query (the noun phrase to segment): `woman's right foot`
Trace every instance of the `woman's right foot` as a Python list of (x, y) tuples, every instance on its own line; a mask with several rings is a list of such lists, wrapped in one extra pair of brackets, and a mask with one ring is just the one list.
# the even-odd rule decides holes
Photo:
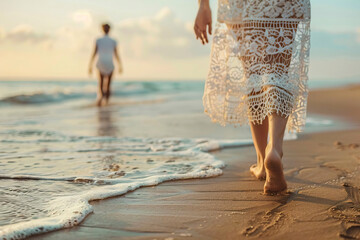
[(276, 194), (284, 192), (287, 188), (287, 184), (284, 176), (282, 162), (282, 154), (279, 154), (275, 149), (271, 149), (273, 150), (268, 151), (266, 155), (264, 163), (265, 167), (266, 175), (266, 181), (264, 187), (264, 193), (267, 194)]

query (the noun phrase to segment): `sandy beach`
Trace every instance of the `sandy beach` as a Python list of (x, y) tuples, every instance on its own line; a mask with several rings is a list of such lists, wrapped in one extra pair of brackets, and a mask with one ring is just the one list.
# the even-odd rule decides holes
[[(0, 240), (108, 240), (247, 240), (305, 240), (360, 239), (360, 70), (360, 0), (345, 1), (275, 0), (247, 1), (243, 0), (193, 1), (174, 0), (100, 1), (28, 0), (0, 1), (0, 109)], [(246, 123), (260, 123), (257, 128)], [(275, 111), (278, 116), (268, 116)]]
[[(255, 162), (255, 151), (251, 146), (224, 150), (214, 153), (218, 159), (225, 161), (226, 165), (221, 176), (216, 178), (174, 181), (164, 183), (157, 186), (143, 188), (119, 197), (91, 202), (95, 210), (79, 226), (34, 237), (30, 239), (166, 239), (328, 239), (353, 239), (360, 238), (360, 219), (359, 192), (355, 186), (360, 186), (359, 166), (360, 160), (360, 130), (359, 126), (360, 114), (360, 86), (351, 86), (340, 89), (319, 90), (310, 92), (308, 109), (310, 113), (328, 115), (354, 124), (355, 128), (351, 130), (305, 134), (300, 134), (298, 139), (284, 142), (285, 155), (283, 163), (290, 193), (284, 196), (263, 196), (263, 182), (252, 177), (248, 170), (251, 163)], [(344, 187), (345, 182), (351, 187)]]

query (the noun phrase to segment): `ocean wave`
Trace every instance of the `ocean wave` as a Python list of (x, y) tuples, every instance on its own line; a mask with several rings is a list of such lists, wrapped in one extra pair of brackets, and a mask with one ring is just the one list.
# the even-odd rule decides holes
[(50, 103), (61, 102), (67, 100), (88, 97), (82, 93), (76, 93), (56, 92), (52, 93), (38, 92), (33, 92), (35, 93), (20, 94), (7, 97), (0, 99), (0, 103), (11, 104), (17, 104), (21, 105), (28, 104), (41, 104)]
[[(0, 99), (0, 104), (15, 104), (19, 105), (30, 104), (37, 104), (58, 103), (70, 100), (79, 99), (92, 99), (96, 97), (97, 86), (94, 84), (90, 84), (86, 82), (83, 83), (79, 82), (75, 84), (62, 82), (58, 83), (53, 83), (45, 82), (32, 85), (26, 88), (26, 92), (19, 93), (17, 89), (12, 95), (11, 93), (14, 86), (9, 87), (9, 83), (0, 83), (4, 89), (2, 90), (10, 95)], [(114, 83), (112, 89), (113, 90), (112, 95), (116, 97), (132, 97), (130, 96), (144, 97), (153, 95), (164, 94), (185, 93), (193, 91), (197, 91), (201, 92), (203, 90), (203, 86), (201, 82), (188, 82), (126, 82)], [(46, 88), (46, 84), (48, 84), (49, 88)], [(6, 91), (7, 86), (10, 90)]]
[[(119, 139), (113, 138), (84, 137), (77, 139), (81, 147), (88, 144), (98, 144), (98, 142), (109, 142), (115, 145), (112, 149), (121, 149), (118, 155), (123, 153), (123, 157), (131, 156), (146, 162), (146, 166), (140, 169), (134, 168), (124, 172), (111, 160), (111, 164), (100, 171), (94, 172), (93, 166), (90, 172), (86, 172), (82, 175), (64, 175), (62, 170), (57, 173), (49, 172), (47, 176), (42, 168), (48, 168), (44, 164), (38, 165), (41, 169), (37, 171), (40, 175), (35, 172), (31, 174), (18, 173), (6, 170), (0, 172), (0, 179), (11, 180), (21, 180), (38, 181), (71, 182), (79, 184), (96, 185), (96, 187), (83, 191), (71, 193), (65, 196), (49, 197), (50, 201), (44, 204), (46, 216), (28, 221), (22, 221), (0, 227), (0, 239), (22, 239), (33, 235), (78, 225), (87, 215), (93, 211), (90, 201), (103, 199), (122, 195), (142, 187), (158, 185), (163, 182), (173, 180), (215, 177), (221, 175), (225, 163), (213, 157), (209, 152), (225, 148), (244, 146), (252, 144), (252, 140), (223, 140), (168, 138), (163, 139), (123, 138)], [(67, 155), (80, 149), (68, 150)], [(34, 184), (38, 187), (42, 184)], [(10, 190), (14, 193), (14, 187)], [(94, 162), (97, 167), (98, 161)]]

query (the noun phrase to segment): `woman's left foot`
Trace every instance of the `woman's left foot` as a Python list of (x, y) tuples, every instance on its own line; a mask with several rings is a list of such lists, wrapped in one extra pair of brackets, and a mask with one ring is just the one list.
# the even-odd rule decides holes
[(261, 180), (265, 180), (266, 176), (266, 174), (264, 166), (258, 166), (258, 164), (254, 164), (250, 167), (250, 171), (257, 179)]
[(102, 97), (98, 97), (96, 101), (96, 105), (99, 107), (101, 107), (102, 103), (102, 99), (104, 99)]

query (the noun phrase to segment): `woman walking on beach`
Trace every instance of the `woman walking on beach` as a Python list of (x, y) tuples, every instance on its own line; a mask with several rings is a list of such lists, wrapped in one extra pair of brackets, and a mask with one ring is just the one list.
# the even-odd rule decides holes
[(102, 27), (104, 34), (104, 36), (96, 40), (95, 48), (90, 61), (89, 68), (89, 74), (93, 73), (92, 72), (92, 68), (95, 57), (98, 53), (98, 60), (96, 66), (99, 71), (99, 79), (97, 99), (97, 106), (101, 106), (103, 98), (105, 98), (105, 103), (107, 104), (109, 100), (110, 94), (110, 87), (113, 71), (114, 69), (113, 58), (114, 55), (118, 63), (119, 73), (121, 74), (123, 71), (121, 60), (118, 53), (117, 48), (117, 42), (113, 38), (109, 37), (110, 28), (110, 24), (103, 24)]
[[(213, 39), (209, 73), (205, 86), (203, 100), (205, 111), (213, 121), (224, 125), (228, 124), (241, 125), (249, 122), (257, 155), (257, 163), (250, 168), (251, 173), (259, 179), (265, 179), (264, 193), (280, 193), (287, 189), (282, 166), (283, 147), (283, 140), (285, 129), (299, 132), (305, 124), (308, 89), (307, 80), (310, 40), (310, 0), (219, 0), (217, 21)], [(207, 33), (212, 34), (212, 26), (211, 11), (208, 0), (199, 0), (199, 8), (194, 27), (196, 37), (204, 44), (208, 43)]]

